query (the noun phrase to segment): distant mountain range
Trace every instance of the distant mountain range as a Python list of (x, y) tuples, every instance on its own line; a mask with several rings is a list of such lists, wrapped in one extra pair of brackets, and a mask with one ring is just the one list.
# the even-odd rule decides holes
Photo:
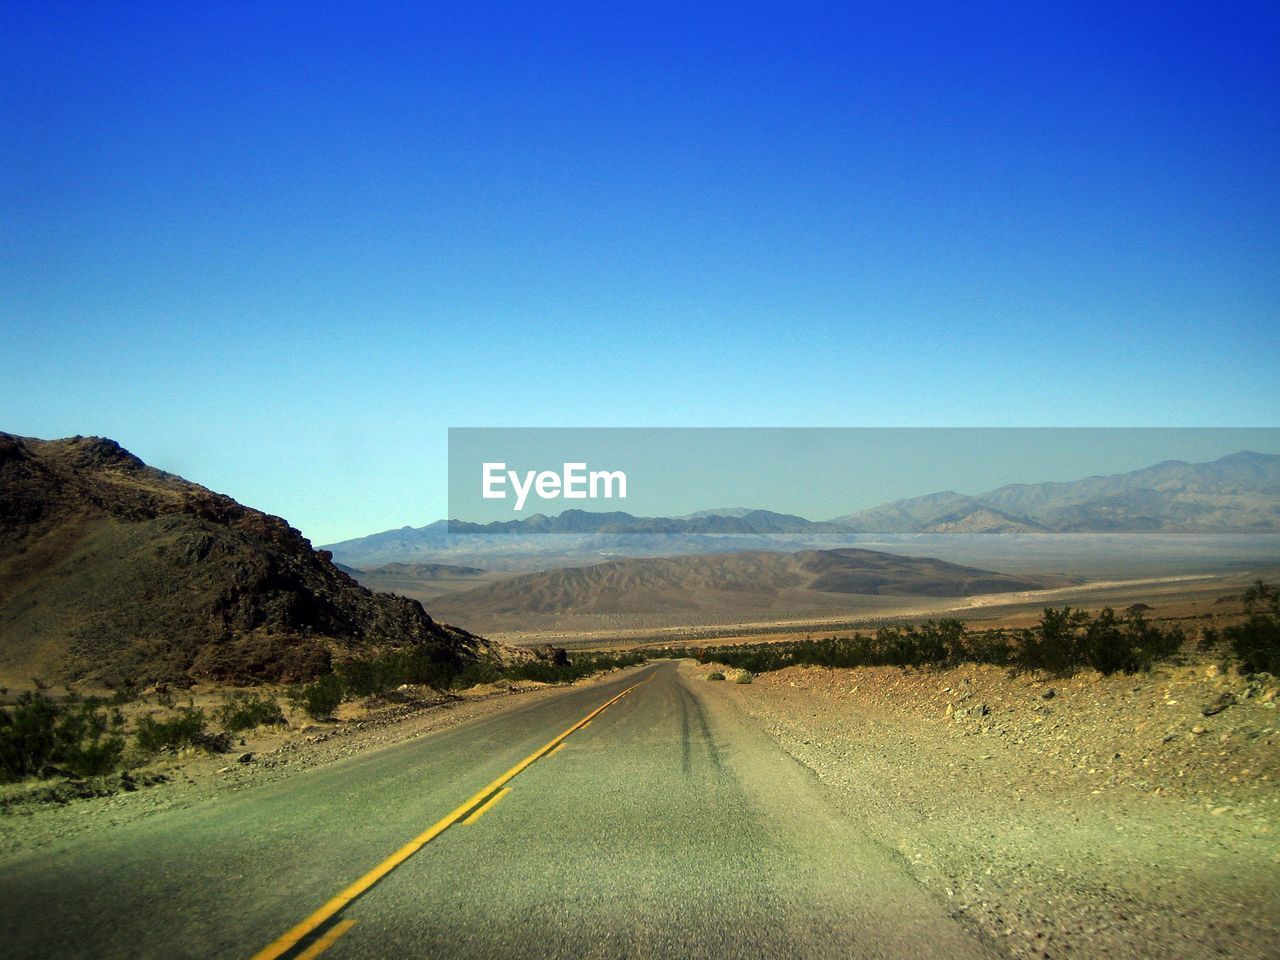
[(950, 491), (902, 500), (837, 518), (833, 521), (853, 532), (880, 533), (989, 532), (1280, 532), (1280, 456), (1242, 451), (1205, 464), (1167, 461), (1133, 472), (1108, 476), (1095, 476), (1076, 481), (1007, 485), (974, 497)]
[[(948, 491), (896, 501), (822, 522), (760, 509), (727, 508), (675, 517), (636, 517), (624, 512), (596, 513), (570, 509), (554, 517), (540, 515), (486, 524), (442, 520), (419, 528), (406, 527), (329, 545), (337, 558), (356, 567), (457, 556), (485, 558), (501, 552), (503, 564), (518, 565), (520, 556), (561, 557), (580, 563), (585, 556), (631, 551), (637, 534), (649, 536), (648, 554), (716, 550), (797, 549), (813, 543), (805, 538), (876, 534), (1141, 533), (1280, 533), (1280, 456), (1242, 451), (1205, 464), (1167, 461), (1133, 472), (1074, 481), (1008, 485), (974, 496)], [(495, 545), (492, 533), (511, 537)], [(720, 537), (738, 537), (732, 545), (720, 542)], [(476, 548), (481, 541), (491, 542), (488, 548)]]
[(798, 516), (762, 510), (733, 510), (734, 515), (706, 512), (676, 518), (656, 517), (637, 517), (625, 512), (591, 512), (572, 509), (555, 516), (536, 514), (526, 518), (480, 524), (456, 520), (448, 521), (447, 530), (451, 533), (500, 534), (504, 533), (633, 534), (700, 534), (721, 535), (839, 533), (851, 531), (840, 523), (811, 521)]

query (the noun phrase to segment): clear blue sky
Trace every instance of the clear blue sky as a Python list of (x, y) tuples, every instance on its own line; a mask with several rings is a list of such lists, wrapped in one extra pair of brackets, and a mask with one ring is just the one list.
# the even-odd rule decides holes
[(54, 3), (13, 1), (0, 7), (0, 429), (30, 435), (108, 434), (153, 463), (286, 517), (319, 542), (443, 516), (447, 426), (1276, 425), (1280, 401), (1280, 9), (1273, 4), (930, 4), (626, 5)]

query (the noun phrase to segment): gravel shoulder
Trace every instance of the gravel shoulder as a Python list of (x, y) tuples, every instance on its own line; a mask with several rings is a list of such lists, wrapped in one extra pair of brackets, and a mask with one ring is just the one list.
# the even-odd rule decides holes
[[(999, 668), (971, 666), (950, 670), (792, 668), (756, 677), (751, 684), (706, 683), (715, 696), (731, 699), (764, 726), (777, 743), (829, 788), (834, 803), (874, 839), (898, 852), (915, 878), (982, 930), (996, 947), (1013, 957), (1274, 957), (1278, 930), (1280, 734), (1275, 682), (1259, 683), (1203, 665), (1162, 668), (1138, 677), (1083, 675), (1061, 681), (1014, 676)], [(687, 662), (682, 669), (703, 678), (714, 669)]]

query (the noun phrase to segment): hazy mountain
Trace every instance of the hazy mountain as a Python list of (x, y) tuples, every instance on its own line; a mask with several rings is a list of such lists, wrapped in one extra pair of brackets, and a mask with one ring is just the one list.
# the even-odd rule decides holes
[(974, 497), (949, 492), (908, 499), (837, 518), (834, 522), (865, 532), (909, 533), (962, 531), (1029, 532), (1045, 530), (1060, 532), (1280, 532), (1280, 456), (1241, 451), (1208, 463), (1165, 462), (1125, 474), (1090, 477), (1075, 481), (1007, 485)]
[(870, 533), (895, 533), (918, 532), (944, 516), (962, 516), (985, 506), (974, 498), (950, 490), (924, 496), (895, 501), (834, 519), (833, 522), (854, 531)]
[(482, 525), (440, 520), (419, 528), (408, 526), (325, 545), (341, 562), (365, 571), (393, 562), (448, 562), (497, 569), (545, 569), (553, 566), (587, 563), (617, 555), (665, 555), (695, 552), (757, 550), (792, 551), (847, 535), (841, 526), (763, 510), (746, 510), (740, 517), (725, 517), (718, 514), (683, 518), (638, 518), (621, 512), (598, 514), (570, 510), (553, 519), (540, 514), (514, 521)]
[(298, 680), (323, 672), (332, 660), (354, 653), (413, 646), (430, 648), (442, 657), (469, 656), (481, 641), (465, 632), (435, 623), (415, 600), (368, 591), (340, 569), (284, 521), (147, 465), (111, 440), (89, 437), (45, 442), (0, 433), (0, 673), (7, 677), (90, 680), (114, 684), (205, 678), (227, 680)]
[(639, 518), (620, 512), (597, 514), (569, 510), (557, 517), (537, 516), (495, 524), (455, 524), (454, 534), (445, 520), (419, 528), (406, 527), (330, 545), (337, 558), (357, 568), (370, 568), (392, 561), (413, 562), (448, 561), (508, 570), (546, 569), (560, 565), (579, 565), (617, 556), (662, 556), (757, 550), (786, 553), (814, 547), (848, 546), (875, 535), (1088, 533), (1093, 532), (1280, 533), (1280, 460), (1279, 456), (1244, 452), (1201, 465), (1170, 461), (1126, 474), (1061, 483), (1010, 485), (976, 496), (948, 491), (892, 502), (820, 523), (797, 516), (744, 508), (700, 512), (677, 518)]
[(929, 520), (920, 533), (953, 533), (986, 534), (1033, 533), (1045, 531), (1044, 526), (1024, 518), (1019, 518), (990, 507), (979, 506), (975, 508), (946, 513)]
[(490, 534), (559, 533), (568, 534), (594, 533), (601, 534), (754, 534), (848, 532), (838, 524), (812, 521), (798, 516), (762, 510), (751, 510), (739, 516), (731, 516), (715, 513), (704, 513), (681, 518), (655, 517), (637, 517), (624, 512), (594, 512), (572, 509), (555, 516), (536, 514), (524, 518), (480, 524), (455, 520), (449, 521), (447, 529), (449, 533)]

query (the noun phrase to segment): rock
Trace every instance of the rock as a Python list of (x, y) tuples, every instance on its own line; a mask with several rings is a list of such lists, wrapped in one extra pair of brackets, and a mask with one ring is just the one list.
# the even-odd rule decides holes
[(238, 763), (246, 764), (252, 762), (254, 755), (252, 752), (246, 752), (241, 754), (236, 758)]
[(1276, 700), (1277, 695), (1280, 694), (1280, 688), (1272, 687), (1263, 692), (1258, 698), (1258, 702), (1263, 704), (1270, 703)]
[(1215, 664), (1208, 667), (1205, 672), (1205, 676), (1210, 679), (1218, 677), (1221, 673), (1221, 668)]
[(1201, 712), (1205, 716), (1212, 716), (1222, 712), (1230, 706), (1238, 702), (1235, 695), (1229, 692), (1225, 692), (1203, 707)]
[(1050, 687), (1044, 691), (1041, 695), (1042, 698), (1047, 700), (1052, 699), (1056, 696), (1056, 692), (1054, 688)]
[(1191, 729), (1192, 734), (1199, 736), (1207, 733), (1207, 728), (1201, 725), (1196, 725)]

